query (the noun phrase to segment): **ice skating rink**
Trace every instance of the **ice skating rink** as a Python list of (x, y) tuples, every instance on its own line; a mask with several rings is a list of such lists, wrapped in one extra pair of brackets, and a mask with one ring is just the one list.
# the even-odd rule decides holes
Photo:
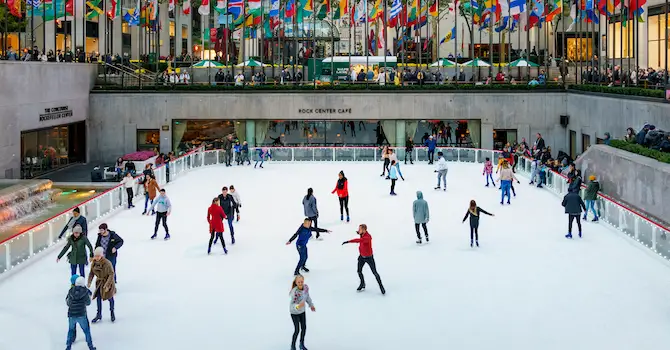
[[(264, 169), (214, 167), (197, 170), (165, 187), (174, 207), (168, 221), (173, 239), (151, 241), (154, 218), (141, 216), (142, 206), (111, 216), (107, 222), (126, 242), (119, 252), (117, 268), (116, 323), (110, 323), (107, 301), (103, 305), (103, 322), (92, 326), (93, 341), (99, 350), (163, 349), (201, 349), (288, 350), (293, 329), (288, 308), (288, 294), (298, 256), (294, 245), (284, 245), (304, 219), (301, 201), (308, 187), (313, 187), (320, 213), (319, 226), (334, 231), (322, 241), (310, 240), (307, 281), (317, 312), (308, 312), (306, 345), (310, 350), (473, 349), (557, 350), (574, 349), (667, 349), (670, 342), (670, 267), (605, 224), (584, 223), (584, 239), (566, 240), (567, 220), (558, 198), (521, 180), (511, 206), (500, 206), (499, 190), (485, 187), (481, 165), (449, 163), (448, 192), (436, 191), (434, 168), (424, 163), (401, 167), (407, 181), (397, 182), (397, 197), (389, 197), (390, 182), (379, 177), (382, 163), (317, 163), (285, 164), (269, 161)], [(70, 269), (65, 259), (56, 264), (57, 248), (12, 276), (0, 280), (0, 349), (64, 349), (68, 322), (65, 299), (69, 286)], [(205, 211), (223, 186), (235, 185), (242, 197), (241, 221), (235, 225), (237, 244), (231, 247), (228, 227), (225, 234), (230, 254), (223, 256), (220, 245), (207, 257), (208, 229)], [(342, 241), (354, 238), (358, 223), (366, 223), (373, 238), (374, 255), (387, 292), (383, 297), (366, 265), (367, 291), (357, 294), (357, 244), (341, 246)], [(421, 190), (430, 207), (430, 244), (416, 245), (411, 208), (417, 190)], [(471, 198), (496, 217), (482, 216), (480, 228), (481, 249), (469, 247), (469, 224), (461, 222)], [(337, 196), (332, 193), (340, 169), (349, 177), (351, 223), (340, 222)], [(80, 329), (73, 349), (87, 349)], [(95, 301), (88, 309), (89, 320), (95, 316)], [(88, 235), (95, 238), (97, 224)]]

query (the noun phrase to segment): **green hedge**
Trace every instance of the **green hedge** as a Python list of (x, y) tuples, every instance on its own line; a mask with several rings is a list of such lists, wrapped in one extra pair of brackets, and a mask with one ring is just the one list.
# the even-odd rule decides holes
[(661, 98), (661, 99), (665, 97), (665, 91), (662, 89), (648, 89), (636, 87), (611, 87), (599, 85), (571, 85), (567, 88), (570, 90), (575, 90), (593, 92), (612, 94), (647, 97), (656, 98)]
[(661, 162), (668, 163), (670, 164), (670, 153), (662, 152), (657, 150), (653, 150), (641, 145), (620, 140), (610, 140), (610, 146), (643, 156), (655, 159)]
[(141, 90), (139, 86), (97, 86), (94, 90), (117, 91), (217, 91), (311, 91), (317, 90), (360, 91), (443, 91), (470, 90), (493, 91), (505, 92), (506, 91), (524, 91), (535, 90), (539, 91), (550, 90), (555, 91), (563, 89), (561, 85), (553, 85), (538, 86), (502, 84), (498, 85), (483, 85), (461, 84), (457, 86), (453, 84), (439, 85), (410, 85), (406, 86), (386, 85), (381, 86), (373, 83), (368, 85), (362, 84), (351, 84), (327, 85), (318, 86), (310, 85), (294, 85), (290, 84), (282, 85), (274, 85), (270, 84), (260, 85), (249, 85), (242, 87), (231, 85), (176, 85), (172, 86), (158, 85), (142, 86)]

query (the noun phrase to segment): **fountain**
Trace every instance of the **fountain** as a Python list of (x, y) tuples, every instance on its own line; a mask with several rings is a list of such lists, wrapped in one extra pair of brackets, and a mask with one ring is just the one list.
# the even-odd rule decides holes
[(10, 223), (14, 223), (19, 220), (29, 215), (33, 214), (54, 204), (59, 195), (61, 190), (52, 188), (53, 184), (51, 180), (30, 180), (16, 183), (0, 190), (0, 232), (4, 231), (5, 226)]

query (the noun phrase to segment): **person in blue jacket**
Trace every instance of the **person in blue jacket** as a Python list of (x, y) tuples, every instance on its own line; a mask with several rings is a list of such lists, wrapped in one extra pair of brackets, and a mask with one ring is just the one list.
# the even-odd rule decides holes
[(237, 165), (240, 165), (241, 161), (241, 146), (239, 140), (235, 140), (235, 143), (233, 147), (234, 155), (235, 160)]
[(241, 154), (241, 159), (240, 163), (243, 165), (245, 164), (242, 164), (246, 161), (248, 166), (249, 164), (250, 166), (249, 147), (247, 141), (244, 141), (241, 147), (240, 146)]
[(87, 230), (87, 221), (85, 217), (80, 214), (80, 209), (77, 207), (73, 209), (73, 215), (68, 222), (61, 232), (58, 237), (60, 240), (69, 229), (71, 231), (77, 225), (81, 226), (83, 235), (87, 236), (88, 231)]
[(268, 157), (272, 160), (272, 157), (270, 153), (270, 150), (265, 148), (257, 148), (256, 150), (258, 153), (258, 159), (256, 160), (254, 168), (256, 168), (260, 161), (260, 168), (263, 168), (263, 163), (267, 156)]
[(433, 164), (435, 151), (437, 145), (437, 141), (435, 137), (432, 135), (425, 141), (425, 145), (428, 149), (428, 154), (429, 164)]
[(296, 245), (299, 255), (299, 261), (294, 272), (294, 275), (299, 275), (300, 271), (309, 272), (305, 265), (308, 257), (307, 248), (307, 244), (309, 240), (312, 236), (312, 232), (330, 232), (332, 231), (320, 228), (312, 227), (311, 225), (312, 221), (308, 218), (305, 218), (303, 223), (298, 229), (294, 235), (290, 238), (286, 245), (290, 245), (297, 237)]

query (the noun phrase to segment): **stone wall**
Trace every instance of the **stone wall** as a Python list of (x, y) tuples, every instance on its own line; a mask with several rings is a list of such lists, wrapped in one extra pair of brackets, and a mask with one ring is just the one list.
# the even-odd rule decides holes
[[(0, 177), (18, 177), (21, 163), (21, 131), (39, 129), (86, 120), (89, 113), (89, 92), (93, 87), (97, 70), (96, 65), (82, 64), (70, 64), (31, 62), (22, 62), (0, 61), (0, 124), (2, 128), (0, 132)], [(57, 108), (66, 106), (72, 111), (72, 116), (53, 120), (40, 120), (39, 115), (44, 113), (45, 109)]]
[(585, 179), (592, 175), (596, 175), (604, 189), (604, 193), (642, 212), (646, 213), (655, 219), (663, 222), (667, 225), (670, 221), (670, 164), (661, 163), (656, 160), (604, 145), (596, 145), (589, 148), (575, 163), (582, 172)]
[[(251, 119), (296, 120), (380, 120), (475, 119), (481, 120), (481, 148), (493, 148), (493, 129), (518, 129), (518, 135), (532, 141), (536, 132), (541, 132), (553, 150), (563, 150), (566, 143), (566, 129), (560, 126), (559, 116), (566, 113), (567, 94), (559, 92), (495, 93), (443, 92), (315, 92), (252, 93), (209, 93), (205, 92), (161, 93), (117, 93), (97, 92), (91, 93), (91, 116), (89, 123), (91, 155), (107, 161), (134, 149), (137, 129), (159, 129), (163, 126), (171, 127), (174, 119), (222, 119), (245, 120)], [(161, 150), (165, 152), (170, 150), (172, 135), (170, 130), (161, 132)]]

